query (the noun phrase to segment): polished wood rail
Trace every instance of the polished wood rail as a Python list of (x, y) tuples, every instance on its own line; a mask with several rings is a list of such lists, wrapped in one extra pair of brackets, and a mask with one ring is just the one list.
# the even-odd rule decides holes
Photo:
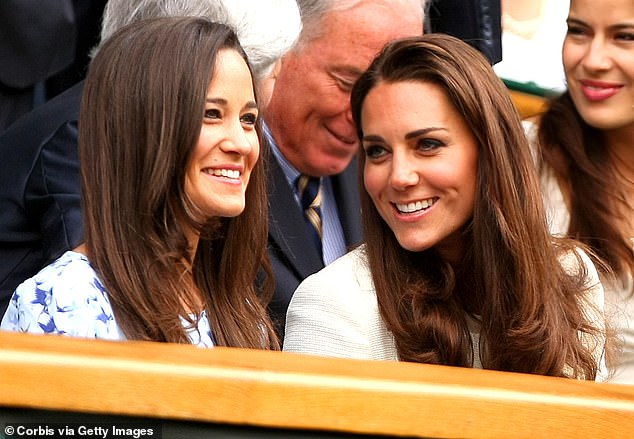
[(547, 98), (540, 96), (515, 90), (509, 90), (510, 95), (522, 119), (528, 118), (539, 114), (543, 112), (547, 109), (548, 103)]
[(0, 420), (3, 410), (49, 410), (91, 414), (131, 416), (163, 420), (173, 420), (327, 433), (332, 432), (365, 435), (459, 438), (630, 438), (634, 429), (634, 387), (518, 374), (428, 365), (321, 358), (287, 353), (224, 348), (202, 349), (189, 346), (142, 342), (112, 342), (0, 332)]

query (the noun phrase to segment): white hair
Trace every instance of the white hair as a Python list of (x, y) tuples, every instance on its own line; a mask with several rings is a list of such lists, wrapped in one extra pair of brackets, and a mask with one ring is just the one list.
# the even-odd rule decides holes
[[(233, 29), (246, 53), (257, 79), (263, 79), (268, 75), (279, 58), (296, 42), (302, 27), (299, 9), (295, 0), (109, 0), (104, 11), (101, 33), (101, 43), (124, 26), (143, 19), (176, 16), (192, 16), (203, 17), (226, 25)], [(95, 54), (99, 46), (92, 51), (91, 56)]]
[(426, 12), (431, 2), (427, 0), (374, 0), (370, 1), (364, 0), (297, 0), (303, 24), (303, 30), (299, 39), (299, 45), (305, 44), (322, 35), (322, 29), (321, 22), (328, 13), (335, 11), (344, 11), (355, 7), (364, 2), (382, 3), (392, 7), (397, 4), (409, 6), (412, 6), (412, 10), (419, 14), (422, 26), (424, 21)]
[(302, 23), (298, 6), (295, 0), (224, 0), (223, 2), (228, 18), (227, 24), (234, 29), (242, 46), (247, 54), (255, 73), (260, 79), (269, 75), (276, 61), (296, 43), (302, 28)]

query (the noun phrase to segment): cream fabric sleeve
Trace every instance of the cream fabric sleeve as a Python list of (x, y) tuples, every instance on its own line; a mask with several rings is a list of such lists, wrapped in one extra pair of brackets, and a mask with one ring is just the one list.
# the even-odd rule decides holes
[(579, 297), (587, 320), (602, 333), (597, 337), (593, 337), (587, 334), (580, 333), (580, 336), (586, 346), (591, 350), (599, 368), (595, 381), (607, 381), (609, 377), (605, 355), (606, 338), (605, 334), (606, 328), (606, 322), (604, 308), (605, 295), (604, 289), (595, 266), (586, 252), (579, 248), (576, 251), (577, 255), (572, 254), (572, 252), (565, 255), (561, 258), (561, 263), (565, 270), (571, 275), (575, 275), (577, 270), (584, 270), (586, 274), (586, 291)]
[(329, 356), (360, 359), (397, 360), (393, 338), (385, 326), (380, 316), (375, 293), (365, 259), (364, 248), (362, 247), (342, 257), (302, 282), (294, 294), (288, 309), (283, 351)]

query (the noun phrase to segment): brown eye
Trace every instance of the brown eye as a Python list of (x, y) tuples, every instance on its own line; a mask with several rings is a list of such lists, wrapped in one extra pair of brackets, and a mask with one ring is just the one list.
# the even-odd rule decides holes
[(221, 112), (217, 109), (206, 109), (204, 113), (204, 117), (207, 119), (221, 119)]
[(365, 147), (364, 146), (365, 155), (370, 159), (377, 159), (381, 157), (387, 153), (386, 149), (382, 146), (377, 144), (371, 144)]
[(445, 145), (444, 143), (438, 140), (429, 138), (421, 138), (417, 143), (417, 148), (422, 151), (426, 152), (428, 151), (432, 151)]
[(244, 124), (251, 125), (255, 125), (255, 124), (257, 120), (257, 115), (253, 113), (248, 113), (241, 116), (240, 121)]

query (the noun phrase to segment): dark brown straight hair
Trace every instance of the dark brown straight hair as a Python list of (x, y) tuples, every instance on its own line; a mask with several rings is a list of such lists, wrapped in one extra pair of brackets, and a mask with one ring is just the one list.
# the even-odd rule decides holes
[[(265, 309), (272, 292), (271, 273), (266, 255), (267, 209), (264, 164), (267, 151), (261, 148), (259, 160), (251, 174), (244, 212), (235, 218), (213, 218), (206, 221), (184, 192), (186, 168), (201, 131), (207, 89), (214, 72), (214, 66), (219, 50), (236, 50), (247, 61), (235, 35), (228, 27), (200, 18), (171, 17), (139, 21), (123, 28), (106, 41), (91, 64), (84, 87), (79, 126), (79, 142), (82, 178), (85, 239), (91, 264), (103, 282), (120, 328), (129, 339), (190, 343), (183, 324), (195, 326), (201, 303), (208, 316), (216, 345), (252, 348), (280, 348)], [(198, 230), (201, 236), (193, 261), (183, 229), (183, 221)], [(255, 276), (262, 265), (269, 276), (260, 296), (256, 293)]]
[(569, 203), (570, 221), (568, 235), (585, 243), (604, 261), (610, 270), (602, 274), (609, 277), (614, 273), (624, 286), (634, 274), (634, 255), (631, 238), (622, 225), (627, 223), (625, 216), (627, 211), (632, 215), (632, 207), (628, 202), (622, 183), (618, 182), (617, 172), (611, 159), (608, 146), (602, 132), (586, 123), (579, 114), (568, 92), (550, 101), (548, 109), (541, 117), (539, 124), (540, 164), (552, 169)]
[[(472, 219), (463, 229), (468, 248), (460, 264), (454, 266), (443, 260), (433, 248), (416, 253), (403, 249), (376, 209), (366, 191), (361, 190), (365, 238), (368, 258), (382, 317), (395, 338), (399, 359), (408, 361), (469, 367), (473, 365), (472, 342), (467, 321), (468, 316), (481, 322), (480, 356), (484, 368), (497, 370), (594, 379), (598, 370), (592, 347), (603, 346), (603, 332), (585, 317), (587, 272), (574, 243), (565, 239), (554, 243), (548, 231), (537, 176), (519, 117), (504, 85), (481, 54), (464, 42), (446, 35), (429, 34), (424, 36), (402, 39), (388, 45), (355, 84), (351, 97), (353, 117), (357, 124), (359, 138), (363, 137), (362, 107), (368, 92), (381, 82), (415, 81), (434, 84), (442, 88), (455, 108), (460, 112), (479, 144), (475, 205)], [(561, 258), (572, 259), (574, 268), (569, 274), (563, 266)], [(366, 157), (361, 153), (360, 164), (363, 170)]]

